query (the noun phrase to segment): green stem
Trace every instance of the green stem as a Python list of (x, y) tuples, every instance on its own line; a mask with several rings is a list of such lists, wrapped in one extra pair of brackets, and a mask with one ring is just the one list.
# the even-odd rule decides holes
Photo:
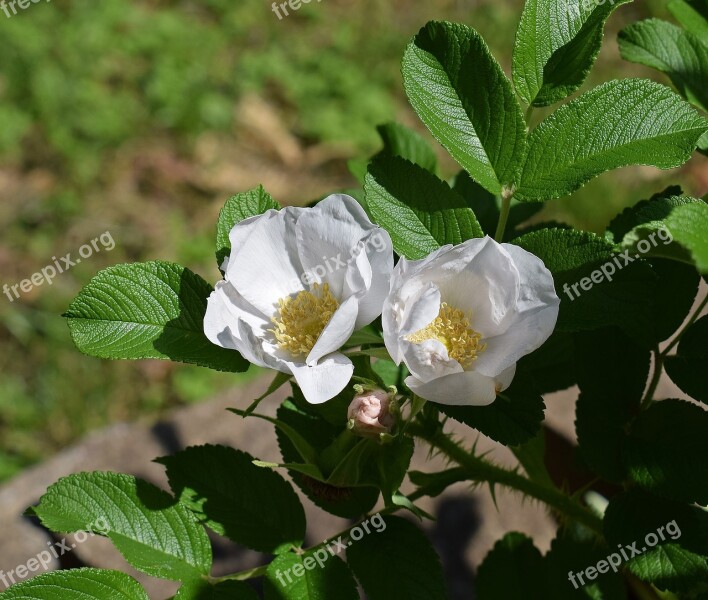
[(697, 320), (701, 313), (708, 303), (708, 294), (704, 299), (678, 333), (672, 342), (661, 352), (657, 345), (653, 351), (655, 362), (653, 375), (646, 394), (639, 409), (643, 410), (647, 409), (652, 403), (663, 372), (663, 368), (665, 360), (671, 350), (677, 345), (684, 334), (691, 325)]
[(576, 500), (554, 487), (550, 487), (531, 480), (513, 471), (495, 465), (468, 452), (456, 443), (441, 431), (430, 436), (421, 428), (411, 428), (412, 433), (424, 440), (466, 470), (471, 479), (501, 485), (521, 492), (544, 503), (561, 514), (582, 524), (602, 536), (602, 520)]
[(501, 204), (500, 215), (495, 235), (495, 239), (498, 243), (502, 242), (506, 226), (510, 211), (511, 204), (511, 200), (513, 196), (513, 191), (503, 190), (501, 198)]
[(653, 401), (653, 397), (660, 381), (663, 370), (664, 356), (659, 350), (658, 345), (653, 352), (655, 360), (653, 376), (646, 394), (640, 406), (640, 410), (644, 410), (648, 408)]
[(671, 350), (678, 344), (681, 338), (689, 327), (697, 320), (701, 313), (708, 303), (708, 293), (686, 324), (679, 332), (673, 341), (666, 347), (662, 353), (661, 352), (662, 357), (666, 357)]
[(258, 567), (237, 573), (215, 578), (210, 578), (210, 582), (213, 584), (217, 584), (222, 582), (231, 580), (242, 581), (264, 576), (266, 573), (268, 565)]
[[(625, 577), (631, 589), (639, 600), (660, 600), (665, 597), (659, 594), (653, 587), (637, 578), (626, 570), (624, 570)], [(668, 600), (668, 595), (665, 600)]]
[(534, 109), (533, 105), (529, 105), (529, 106), (525, 114), (525, 119), (527, 126), (527, 128), (530, 128), (532, 116), (534, 111)]

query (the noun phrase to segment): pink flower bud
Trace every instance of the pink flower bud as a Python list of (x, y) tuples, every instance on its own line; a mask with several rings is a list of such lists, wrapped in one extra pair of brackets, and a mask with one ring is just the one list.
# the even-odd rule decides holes
[(356, 395), (348, 408), (348, 416), (350, 427), (354, 432), (363, 437), (377, 437), (382, 433), (390, 433), (395, 423), (395, 417), (390, 413), (392, 394), (380, 389), (379, 390), (365, 391)]

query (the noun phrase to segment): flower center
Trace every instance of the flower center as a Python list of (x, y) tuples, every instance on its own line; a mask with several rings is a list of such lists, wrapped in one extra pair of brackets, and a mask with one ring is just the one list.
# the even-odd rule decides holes
[(469, 321), (464, 312), (443, 302), (438, 315), (431, 323), (424, 328), (410, 335), (406, 339), (414, 343), (421, 343), (427, 340), (434, 339), (439, 341), (446, 347), (449, 357), (454, 359), (464, 368), (468, 367), (486, 347), (486, 344), (480, 343), (481, 335), (470, 327)]
[(338, 301), (329, 290), (329, 286), (326, 282), (321, 286), (315, 283), (312, 291), (301, 291), (293, 297), (282, 298), (278, 300), (278, 313), (272, 318), (275, 328), (271, 330), (277, 339), (279, 348), (289, 351), (294, 356), (309, 354), (324, 329), (339, 306)]

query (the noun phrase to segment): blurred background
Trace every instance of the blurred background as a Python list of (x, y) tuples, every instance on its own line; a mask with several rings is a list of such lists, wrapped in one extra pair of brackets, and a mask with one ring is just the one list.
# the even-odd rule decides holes
[[(259, 375), (254, 371), (238, 376), (157, 361), (109, 362), (83, 356), (74, 348), (61, 315), (84, 284), (101, 268), (118, 263), (162, 258), (186, 265), (212, 283), (220, 277), (214, 258), (215, 220), (227, 197), (261, 183), (282, 204), (301, 204), (356, 184), (346, 167), (347, 159), (367, 157), (378, 149), (375, 125), (395, 119), (426, 133), (405, 101), (398, 67), (406, 41), (430, 18), (467, 22), (481, 32), (508, 73), (522, 0), (429, 0), (422, 2), (394, 0), (315, 0), (280, 21), (267, 0), (55, 0), (34, 4), (10, 18), (0, 11), (0, 284), (15, 284), (108, 231), (116, 248), (97, 252), (68, 272), (12, 301), (0, 295), (0, 482), (57, 452), (88, 432), (119, 421), (152, 421), (174, 407), (199, 402)], [(598, 179), (569, 199), (547, 203), (544, 216), (600, 233), (615, 212), (676, 182), (688, 193), (702, 196), (708, 188), (708, 160), (698, 156), (678, 172), (633, 167)], [(658, 75), (620, 60), (615, 35), (624, 24), (651, 15), (669, 18), (661, 2), (638, 0), (612, 16), (603, 51), (586, 87), (614, 78)], [(443, 160), (445, 176), (455, 174), (454, 164)]]

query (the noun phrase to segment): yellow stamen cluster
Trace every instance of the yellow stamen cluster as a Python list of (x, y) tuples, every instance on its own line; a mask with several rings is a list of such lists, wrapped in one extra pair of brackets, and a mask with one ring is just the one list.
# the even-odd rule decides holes
[(480, 343), (481, 335), (470, 327), (469, 321), (464, 312), (443, 302), (438, 315), (431, 323), (424, 328), (410, 335), (406, 339), (414, 343), (421, 343), (427, 340), (434, 339), (439, 341), (446, 347), (449, 357), (454, 359), (464, 368), (468, 367), (486, 347), (486, 344)]
[(293, 356), (308, 355), (314, 346), (322, 332), (339, 306), (337, 299), (331, 294), (328, 283), (322, 285), (314, 284), (312, 291), (302, 291), (293, 297), (278, 299), (278, 313), (271, 319), (276, 328), (271, 330), (275, 336), (281, 349), (289, 351)]

